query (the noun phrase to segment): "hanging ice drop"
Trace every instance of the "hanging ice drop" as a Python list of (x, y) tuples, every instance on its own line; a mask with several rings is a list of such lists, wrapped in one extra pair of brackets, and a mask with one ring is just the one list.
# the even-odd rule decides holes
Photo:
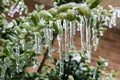
[[(77, 22), (73, 21), (73, 35), (77, 34), (76, 33), (76, 23)], [(73, 40), (73, 42), (74, 42), (74, 41)]]
[(65, 46), (64, 44), (65, 48), (65, 56), (64, 57), (65, 61), (69, 61), (68, 46), (68, 40), (69, 42), (68, 37), (68, 21), (67, 20), (63, 20), (63, 27), (65, 30)]
[(38, 33), (36, 32), (34, 32), (34, 41), (35, 39), (34, 48), (35, 52), (39, 51), (38, 50), (38, 44), (37, 46), (38, 42)]
[(78, 21), (77, 26), (77, 31), (80, 31), (80, 23)]
[(113, 26), (116, 26), (116, 10), (115, 12), (114, 10), (113, 15), (111, 19), (111, 24), (113, 24)]
[(36, 53), (40, 54), (42, 51), (42, 40), (40, 36), (37, 36), (40, 34), (38, 32), (34, 32), (34, 37), (35, 41), (34, 48), (32, 49), (34, 49)]
[[(62, 35), (64, 34), (61, 33), (59, 34), (58, 34), (57, 38), (59, 47), (59, 51), (60, 63), (60, 74), (63, 74), (64, 70), (63, 55), (63, 53), (62, 55), (63, 51), (62, 39)], [(61, 20), (57, 20), (57, 25), (59, 29), (63, 29), (61, 24)]]
[(80, 25), (80, 33), (81, 45), (81, 50), (83, 54), (85, 49), (84, 40), (84, 25), (85, 27), (84, 22), (83, 16), (78, 16), (81, 18)]
[(73, 32), (74, 34), (73, 27), (73, 23), (74, 22), (70, 21), (70, 47), (71, 49), (74, 45), (74, 37)]
[(90, 17), (89, 19), (85, 19), (86, 26), (85, 24), (86, 28), (86, 48), (88, 60), (90, 63), (91, 57), (91, 43), (90, 45), (91, 40), (90, 42), (91, 33), (90, 30), (91, 32), (90, 27)]
[(120, 18), (120, 10), (118, 8), (117, 13), (117, 17)]
[(52, 30), (53, 25), (53, 21), (49, 21), (49, 38), (52, 42), (53, 38), (53, 28)]
[(18, 43), (16, 43), (14, 47), (15, 51), (14, 56), (15, 56), (16, 64), (16, 70), (18, 74), (20, 70), (19, 68), (20, 62), (19, 57), (20, 53), (20, 49)]
[(13, 17), (15, 12), (15, 10), (14, 9), (17, 4), (18, 3), (14, 3), (10, 8), (10, 10), (8, 14), (9, 16)]
[(21, 40), (20, 41), (21, 46), (22, 44), (22, 49), (25, 50), (25, 40), (23, 39)]
[(4, 77), (7, 69), (7, 66), (4, 64), (2, 69), (1, 76), (2, 77)]

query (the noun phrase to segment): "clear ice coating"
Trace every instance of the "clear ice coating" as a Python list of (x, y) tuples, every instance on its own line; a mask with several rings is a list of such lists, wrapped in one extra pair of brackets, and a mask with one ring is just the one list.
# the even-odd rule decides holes
[[(62, 40), (63, 40), (62, 36), (63, 38), (63, 33), (59, 33), (61, 34), (58, 34), (57, 38), (59, 47), (59, 51), (60, 63), (60, 74), (63, 74), (64, 70), (64, 66), (63, 57), (63, 45), (61, 44), (63, 44)], [(58, 20), (56, 21), (58, 29), (62, 29), (61, 30), (63, 29), (61, 22), (61, 20)]]
[(73, 24), (73, 35), (77, 34), (76, 33), (76, 30), (77, 26), (76, 25), (76, 21), (74, 19)]

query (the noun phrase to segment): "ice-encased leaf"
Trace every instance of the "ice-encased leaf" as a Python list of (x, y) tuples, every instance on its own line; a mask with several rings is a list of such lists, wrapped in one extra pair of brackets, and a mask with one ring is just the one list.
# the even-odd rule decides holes
[(58, 13), (68, 11), (66, 10), (72, 8), (77, 4), (73, 2), (65, 4), (64, 4), (58, 7), (58, 12), (57, 10)]
[(67, 19), (71, 21), (75, 19), (75, 11), (70, 9), (68, 9), (67, 12)]
[(50, 14), (52, 13), (47, 12), (49, 11), (43, 10), (39, 12), (40, 17), (41, 17), (46, 20), (52, 20), (53, 18), (54, 17)]
[(55, 16), (57, 13), (57, 9), (53, 8), (52, 8), (47, 11), (53, 15), (51, 16)]
[(74, 8), (77, 9), (79, 14), (87, 16), (91, 15), (90, 14), (90, 10), (88, 6), (84, 3), (85, 4), (82, 3), (80, 4), (76, 4), (78, 5)]
[(31, 19), (36, 26), (39, 22), (39, 16), (37, 12), (35, 10), (31, 15)]
[(102, 1), (103, 0), (96, 0), (90, 5), (90, 9), (92, 9), (98, 6)]

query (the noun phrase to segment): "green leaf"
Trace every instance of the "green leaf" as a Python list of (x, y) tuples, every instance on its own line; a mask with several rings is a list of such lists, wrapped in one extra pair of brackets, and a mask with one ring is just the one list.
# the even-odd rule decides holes
[(26, 29), (26, 30), (30, 30), (30, 29), (29, 25), (30, 27), (29, 22), (26, 22), (22, 24), (22, 27)]
[(94, 2), (96, 1), (94, 0), (88, 0), (86, 1), (87, 5), (91, 6), (90, 5)]
[(22, 33), (22, 31), (19, 26), (15, 26), (14, 29), (17, 33), (18, 34)]
[(67, 17), (67, 13), (63, 12), (61, 12), (58, 16), (59, 19), (66, 19)]
[(53, 23), (53, 27), (55, 30), (55, 32), (53, 33), (58, 34), (60, 33), (58, 28), (55, 22)]
[(31, 19), (36, 26), (39, 22), (39, 17), (38, 13), (34, 11), (31, 16)]
[(40, 22), (38, 25), (39, 25), (39, 29), (42, 29), (46, 27), (47, 25), (41, 21)]
[(3, 53), (5, 53), (8, 57), (11, 53), (12, 55), (12, 51), (13, 52), (11, 47), (10, 46), (6, 46), (8, 47), (3, 48)]
[(5, 53), (1, 53), (0, 51), (0, 57), (2, 57), (6, 56)]
[(2, 1), (3, 0), (0, 0), (0, 10), (2, 13), (5, 9), (4, 5)]
[(6, 40), (2, 39), (0, 39), (0, 46), (3, 46), (6, 42)]
[(47, 11), (46, 10), (42, 10), (42, 12), (41, 10), (39, 14), (40, 16), (40, 17), (44, 18), (46, 20), (53, 20), (53, 16)]
[(75, 11), (70, 9), (68, 10), (67, 11), (67, 19), (71, 21), (75, 19)]
[(103, 0), (96, 0), (90, 5), (90, 9), (92, 9), (98, 6), (102, 1)]
[(58, 12), (57, 10), (58, 13), (67, 11), (67, 9), (71, 9), (72, 8), (77, 4), (73, 2), (70, 3), (64, 4), (58, 7)]
[(17, 41), (17, 38), (12, 36), (10, 36), (10, 40), (14, 43), (18, 42)]
[(90, 11), (89, 7), (85, 4), (79, 4), (74, 8), (77, 9), (79, 14), (83, 15), (88, 16), (90, 15)]
[(48, 10), (50, 14), (53, 14), (51, 15), (55, 17), (57, 13), (57, 10), (54, 8), (52, 8)]

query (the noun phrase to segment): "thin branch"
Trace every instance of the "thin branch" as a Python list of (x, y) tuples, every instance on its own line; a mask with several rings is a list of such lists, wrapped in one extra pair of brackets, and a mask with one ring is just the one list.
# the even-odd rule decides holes
[[(46, 51), (44, 54), (43, 60), (42, 61), (38, 69), (38, 71), (39, 73), (42, 69), (47, 58), (48, 54), (48, 47)], [(57, 36), (56, 34), (55, 34), (52, 41), (52, 45), (53, 45), (55, 40)]]

